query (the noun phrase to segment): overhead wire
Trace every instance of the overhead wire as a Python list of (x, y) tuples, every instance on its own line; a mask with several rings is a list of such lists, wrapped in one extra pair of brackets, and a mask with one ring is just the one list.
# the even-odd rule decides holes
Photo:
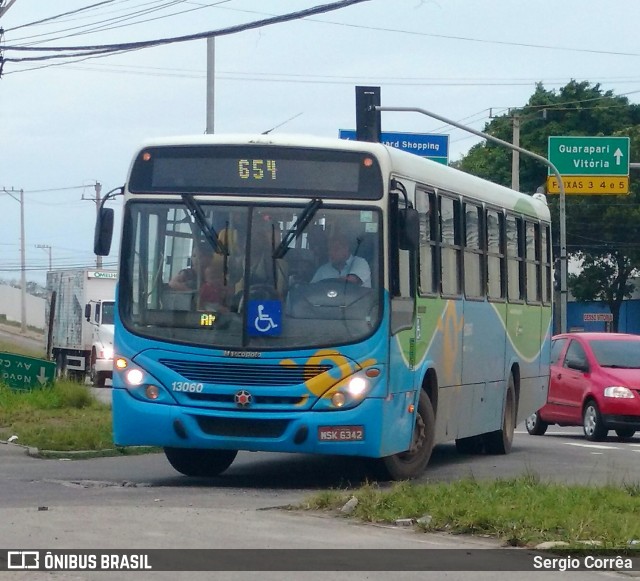
[(221, 29), (198, 33), (143, 41), (97, 45), (40, 47), (7, 45), (3, 47), (3, 51), (31, 52), (35, 51), (57, 53), (62, 52), (67, 54), (51, 54), (37, 57), (5, 58), (2, 64), (9, 62), (31, 62), (82, 56), (104, 55), (127, 50), (146, 48), (234, 34), (245, 31), (300, 19), (312, 15), (340, 9), (371, 0), (339, 0), (329, 4), (321, 5), (260, 20), (227, 27)]

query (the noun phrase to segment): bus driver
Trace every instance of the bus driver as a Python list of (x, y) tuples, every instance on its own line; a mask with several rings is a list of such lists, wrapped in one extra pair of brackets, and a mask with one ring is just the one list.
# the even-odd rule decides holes
[(329, 239), (328, 247), (329, 261), (319, 267), (311, 281), (313, 283), (329, 279), (341, 279), (351, 283), (357, 284), (367, 288), (371, 288), (371, 275), (370, 266), (364, 258), (352, 255), (350, 249), (349, 241), (346, 235), (342, 234), (337, 234)]

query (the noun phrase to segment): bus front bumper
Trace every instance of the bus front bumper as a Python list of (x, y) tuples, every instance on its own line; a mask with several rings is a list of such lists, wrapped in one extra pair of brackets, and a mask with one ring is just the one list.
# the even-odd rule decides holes
[(113, 423), (115, 444), (123, 446), (134, 445), (258, 451), (312, 453), (317, 454), (380, 457), (385, 399), (366, 399), (357, 407), (346, 410), (317, 412), (309, 411), (270, 413), (243, 410), (225, 411), (147, 402), (134, 398), (124, 388), (114, 388), (113, 393)]

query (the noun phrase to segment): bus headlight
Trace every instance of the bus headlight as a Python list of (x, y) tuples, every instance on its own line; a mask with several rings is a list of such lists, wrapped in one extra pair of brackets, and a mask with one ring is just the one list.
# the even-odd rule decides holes
[(153, 376), (148, 372), (126, 358), (119, 356), (114, 360), (114, 388), (119, 389), (126, 388), (126, 391), (134, 398), (147, 402), (170, 404), (175, 404), (176, 402), (171, 393)]
[(357, 376), (350, 380), (347, 389), (351, 396), (355, 397), (359, 397), (363, 395), (368, 388), (368, 384), (367, 380), (361, 377)]
[(125, 379), (127, 383), (131, 386), (138, 386), (142, 384), (144, 380), (144, 375), (141, 370), (136, 368), (132, 368), (125, 373)]
[(363, 374), (359, 373), (355, 375), (344, 379), (329, 389), (316, 403), (313, 409), (317, 411), (326, 411), (348, 409), (355, 407), (363, 401), (372, 388), (372, 380)]

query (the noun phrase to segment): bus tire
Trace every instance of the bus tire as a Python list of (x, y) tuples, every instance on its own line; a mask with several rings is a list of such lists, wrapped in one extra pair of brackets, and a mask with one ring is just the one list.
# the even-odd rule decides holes
[(435, 417), (432, 404), (425, 390), (420, 390), (418, 408), (410, 450), (381, 458), (380, 462), (384, 475), (393, 480), (405, 480), (419, 477), (425, 471), (433, 449), (435, 438)]
[(164, 451), (168, 461), (175, 470), (187, 476), (194, 477), (211, 477), (219, 475), (227, 469), (233, 462), (237, 454), (237, 450), (222, 450), (196, 449), (165, 447)]
[(507, 454), (511, 451), (516, 423), (516, 413), (515, 384), (513, 374), (510, 374), (507, 388), (502, 425), (502, 429), (485, 434), (485, 449), (488, 454), (493, 454), (502, 455)]

